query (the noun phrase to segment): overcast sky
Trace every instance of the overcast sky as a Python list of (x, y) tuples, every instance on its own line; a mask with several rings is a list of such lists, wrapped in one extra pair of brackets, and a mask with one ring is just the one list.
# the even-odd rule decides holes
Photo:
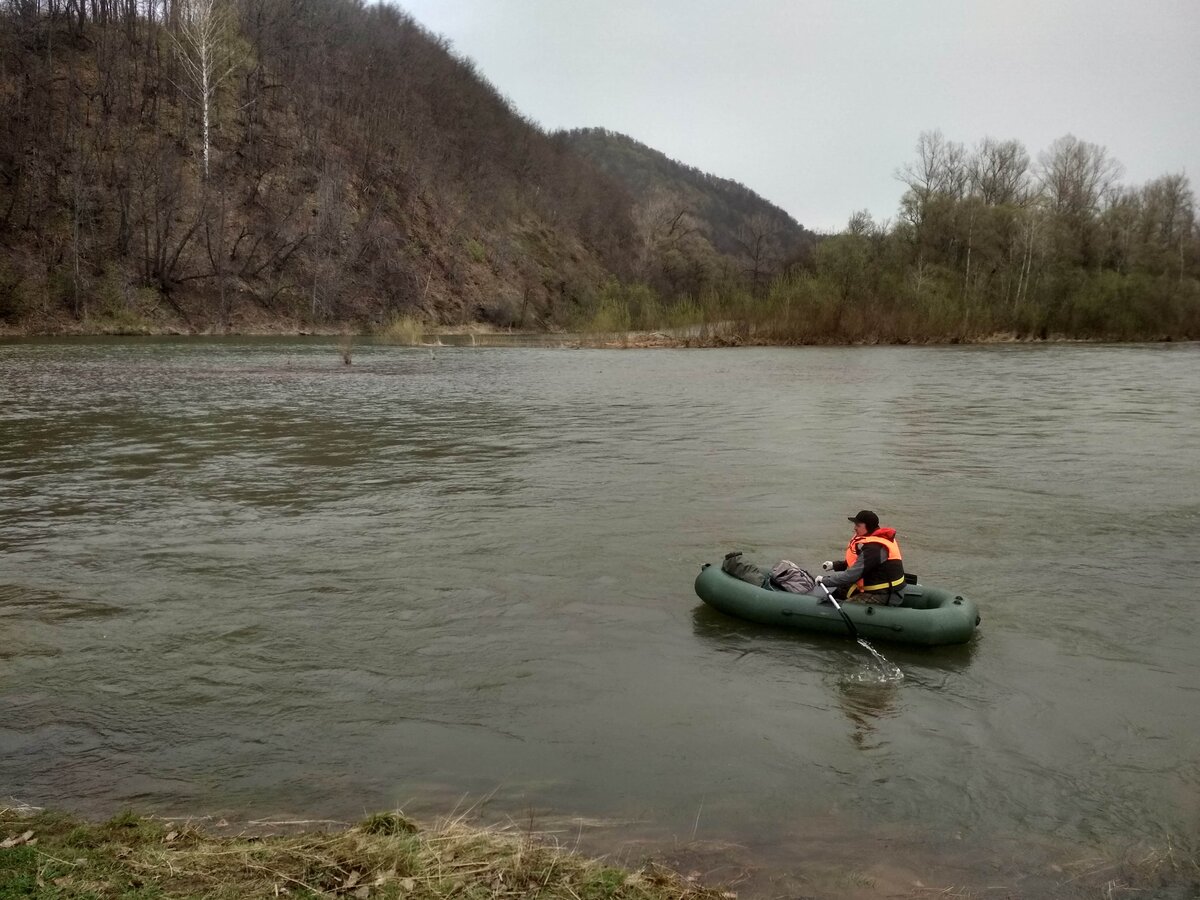
[(1200, 191), (1200, 0), (649, 0), (401, 0), (398, 4), (429, 29), (448, 38), (522, 113), (549, 129), (596, 125), (623, 132), (687, 164), (742, 182), (815, 230), (840, 230), (853, 210), (866, 208), (878, 219), (894, 217), (902, 190), (894, 171), (911, 158), (920, 131), (938, 128), (950, 139), (972, 144), (985, 136), (1020, 139), (1034, 156), (1063, 133), (1103, 145), (1126, 167), (1125, 183), (1139, 183), (1163, 174), (1184, 171)]

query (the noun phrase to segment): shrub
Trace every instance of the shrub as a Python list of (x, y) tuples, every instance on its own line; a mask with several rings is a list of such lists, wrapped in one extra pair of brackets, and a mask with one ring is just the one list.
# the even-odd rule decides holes
[(481, 243), (474, 239), (468, 239), (465, 243), (465, 247), (471, 259), (477, 263), (482, 263), (488, 260), (488, 253), (486, 247)]
[(377, 332), (378, 337), (385, 342), (399, 345), (414, 346), (420, 344), (423, 332), (423, 325), (416, 317), (406, 314), (397, 314)]

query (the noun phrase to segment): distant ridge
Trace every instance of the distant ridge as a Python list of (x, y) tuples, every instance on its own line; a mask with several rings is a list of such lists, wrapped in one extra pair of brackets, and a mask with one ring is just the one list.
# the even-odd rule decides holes
[(762, 286), (765, 281), (782, 269), (808, 259), (816, 242), (816, 235), (797, 222), (791, 215), (737, 181), (714, 175), (678, 161), (628, 136), (601, 128), (581, 128), (560, 133), (563, 141), (607, 175), (624, 185), (634, 196), (636, 207), (635, 216), (644, 233), (647, 228), (669, 229), (676, 216), (682, 213), (716, 253), (733, 261)]

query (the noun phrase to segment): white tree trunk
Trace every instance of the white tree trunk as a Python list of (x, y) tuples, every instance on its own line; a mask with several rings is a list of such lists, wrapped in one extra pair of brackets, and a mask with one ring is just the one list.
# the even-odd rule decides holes
[(210, 118), (211, 98), (210, 81), (211, 73), (209, 63), (209, 49), (206, 45), (204, 55), (203, 53), (201, 102), (202, 110), (202, 123), (203, 167), (205, 181), (209, 177), (210, 146)]
[(236, 68), (237, 61), (227, 35), (228, 28), (227, 11), (214, 0), (180, 0), (177, 35), (171, 34), (185, 77), (185, 84), (177, 85), (185, 95), (199, 106), (202, 120), (202, 142), (203, 176), (207, 180), (210, 170), (212, 119), (216, 92), (220, 85)]

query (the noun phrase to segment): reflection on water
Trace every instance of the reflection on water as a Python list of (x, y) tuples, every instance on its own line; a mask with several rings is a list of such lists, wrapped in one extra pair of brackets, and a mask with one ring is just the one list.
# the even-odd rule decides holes
[(859, 638), (855, 643), (870, 654), (869, 661), (855, 671), (844, 674), (839, 680), (842, 708), (854, 725), (853, 742), (860, 749), (867, 749), (867, 736), (872, 730), (872, 720), (887, 715), (895, 709), (898, 692), (897, 687), (904, 676), (899, 667), (881, 654), (866, 640)]
[[(1135, 848), (1190, 847), (1200, 827), (1194, 592), (1179, 578), (1200, 563), (1190, 532), (1200, 523), (1200, 372), (1197, 347), (1014, 347), (608, 352), (594, 350), (358, 347), (348, 368), (330, 339), (24, 341), (0, 344), (0, 796), (100, 813), (130, 805), (166, 811), (343, 816), (399, 804), (420, 816), (486, 795), (488, 815), (639, 823), (595, 835), (598, 850), (634, 836), (653, 848), (740, 846), (705, 857), (717, 867), (756, 866), (772, 874), (754, 890), (831, 895), (868, 848), (870, 877), (901, 892), (916, 878), (985, 888), (980, 872), (1024, 896), (1056, 896), (1062, 860)], [(700, 605), (690, 587), (699, 565), (733, 548), (813, 568), (844, 544), (847, 514), (876, 507), (925, 581), (958, 588), (981, 604), (985, 625), (970, 646), (879, 648), (905, 677), (892, 681), (848, 638), (783, 632), (728, 619)], [(799, 878), (796, 860), (837, 868), (826, 883)]]
[(870, 741), (875, 732), (876, 720), (895, 716), (899, 702), (899, 679), (880, 678), (877, 672), (861, 670), (838, 679), (838, 702), (853, 728), (851, 738), (855, 746), (861, 750), (879, 748)]

